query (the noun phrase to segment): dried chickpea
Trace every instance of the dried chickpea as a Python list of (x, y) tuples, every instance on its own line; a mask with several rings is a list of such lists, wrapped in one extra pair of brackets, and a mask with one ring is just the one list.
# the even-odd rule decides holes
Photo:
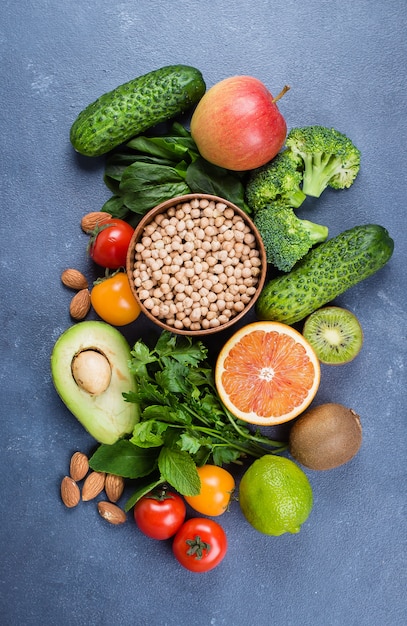
[(177, 204), (156, 217), (145, 228), (134, 249), (134, 285), (137, 289), (139, 297), (151, 314), (160, 318), (175, 329), (203, 330), (218, 327), (243, 310), (254, 294), (261, 270), (261, 261), (254, 234), (244, 219), (225, 203), (204, 199), (194, 199), (189, 202)]

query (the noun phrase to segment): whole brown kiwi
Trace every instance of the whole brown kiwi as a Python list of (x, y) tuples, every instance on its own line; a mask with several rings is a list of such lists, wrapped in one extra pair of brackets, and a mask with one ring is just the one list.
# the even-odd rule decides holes
[(315, 470), (328, 470), (343, 465), (354, 457), (360, 449), (362, 442), (362, 428), (359, 415), (352, 409), (336, 403), (328, 403), (310, 409), (299, 417), (290, 429), (289, 438), (289, 451), (293, 458), (306, 467)]

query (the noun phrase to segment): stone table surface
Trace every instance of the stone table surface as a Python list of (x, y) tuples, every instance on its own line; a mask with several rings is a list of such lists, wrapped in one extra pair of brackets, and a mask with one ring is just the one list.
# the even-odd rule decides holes
[[(398, 626), (406, 623), (406, 305), (406, 172), (407, 110), (405, 94), (407, 75), (405, 1), (270, 0), (224, 2), (204, 0), (112, 1), (4, 1), (0, 37), (2, 87), (0, 113), (2, 154), (1, 165), (1, 417), (0, 456), (1, 495), (0, 570), (0, 622), (5, 626), (129, 626), (250, 626)], [(91, 453), (96, 444), (57, 397), (50, 375), (49, 356), (57, 337), (72, 324), (68, 310), (70, 295), (59, 279), (64, 268), (77, 267), (93, 278), (99, 273), (86, 256), (86, 237), (78, 225), (83, 214), (99, 210), (110, 195), (103, 182), (103, 158), (78, 158), (69, 142), (69, 129), (77, 114), (99, 95), (141, 74), (175, 62), (199, 67), (208, 87), (232, 74), (256, 75), (275, 95), (287, 83), (291, 88), (278, 105), (289, 127), (313, 124), (333, 126), (350, 136), (362, 152), (362, 168), (354, 186), (343, 192), (326, 191), (318, 201), (306, 203), (300, 216), (328, 225), (331, 237), (357, 224), (378, 223), (386, 227), (396, 243), (393, 258), (380, 272), (341, 295), (334, 302), (357, 313), (364, 331), (364, 348), (356, 360), (338, 368), (323, 367), (318, 403), (333, 401), (353, 407), (361, 416), (365, 436), (359, 454), (346, 466), (327, 472), (306, 471), (314, 489), (314, 509), (299, 534), (268, 537), (255, 531), (244, 519), (236, 502), (220, 520), (229, 537), (229, 551), (223, 563), (209, 574), (194, 575), (181, 568), (171, 556), (170, 542), (153, 542), (140, 534), (131, 520), (120, 528), (101, 521), (93, 502), (68, 511), (60, 500), (59, 485), (75, 449)], [(153, 330), (142, 316), (122, 331), (130, 343)], [(207, 340), (214, 352), (225, 336)]]

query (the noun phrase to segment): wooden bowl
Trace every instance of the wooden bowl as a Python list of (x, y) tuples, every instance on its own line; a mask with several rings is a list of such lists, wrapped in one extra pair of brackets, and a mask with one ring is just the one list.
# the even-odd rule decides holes
[(262, 240), (252, 221), (245, 212), (231, 202), (217, 196), (205, 194), (189, 194), (165, 201), (145, 214), (137, 225), (128, 249), (126, 269), (132, 291), (143, 313), (151, 320), (162, 328), (175, 333), (189, 335), (204, 335), (225, 330), (243, 317), (254, 305), (264, 285), (267, 268), (266, 254)]

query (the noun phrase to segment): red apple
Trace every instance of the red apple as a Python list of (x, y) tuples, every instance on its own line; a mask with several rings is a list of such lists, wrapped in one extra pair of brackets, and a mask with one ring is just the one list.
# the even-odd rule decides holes
[(190, 127), (192, 136), (201, 154), (207, 161), (230, 170), (241, 171), (254, 169), (270, 161), (280, 150), (285, 142), (287, 126), (284, 118), (278, 109), (276, 101), (280, 96), (275, 99), (263, 83), (252, 76), (235, 76), (222, 80), (207, 91), (199, 102), (193, 114)]

